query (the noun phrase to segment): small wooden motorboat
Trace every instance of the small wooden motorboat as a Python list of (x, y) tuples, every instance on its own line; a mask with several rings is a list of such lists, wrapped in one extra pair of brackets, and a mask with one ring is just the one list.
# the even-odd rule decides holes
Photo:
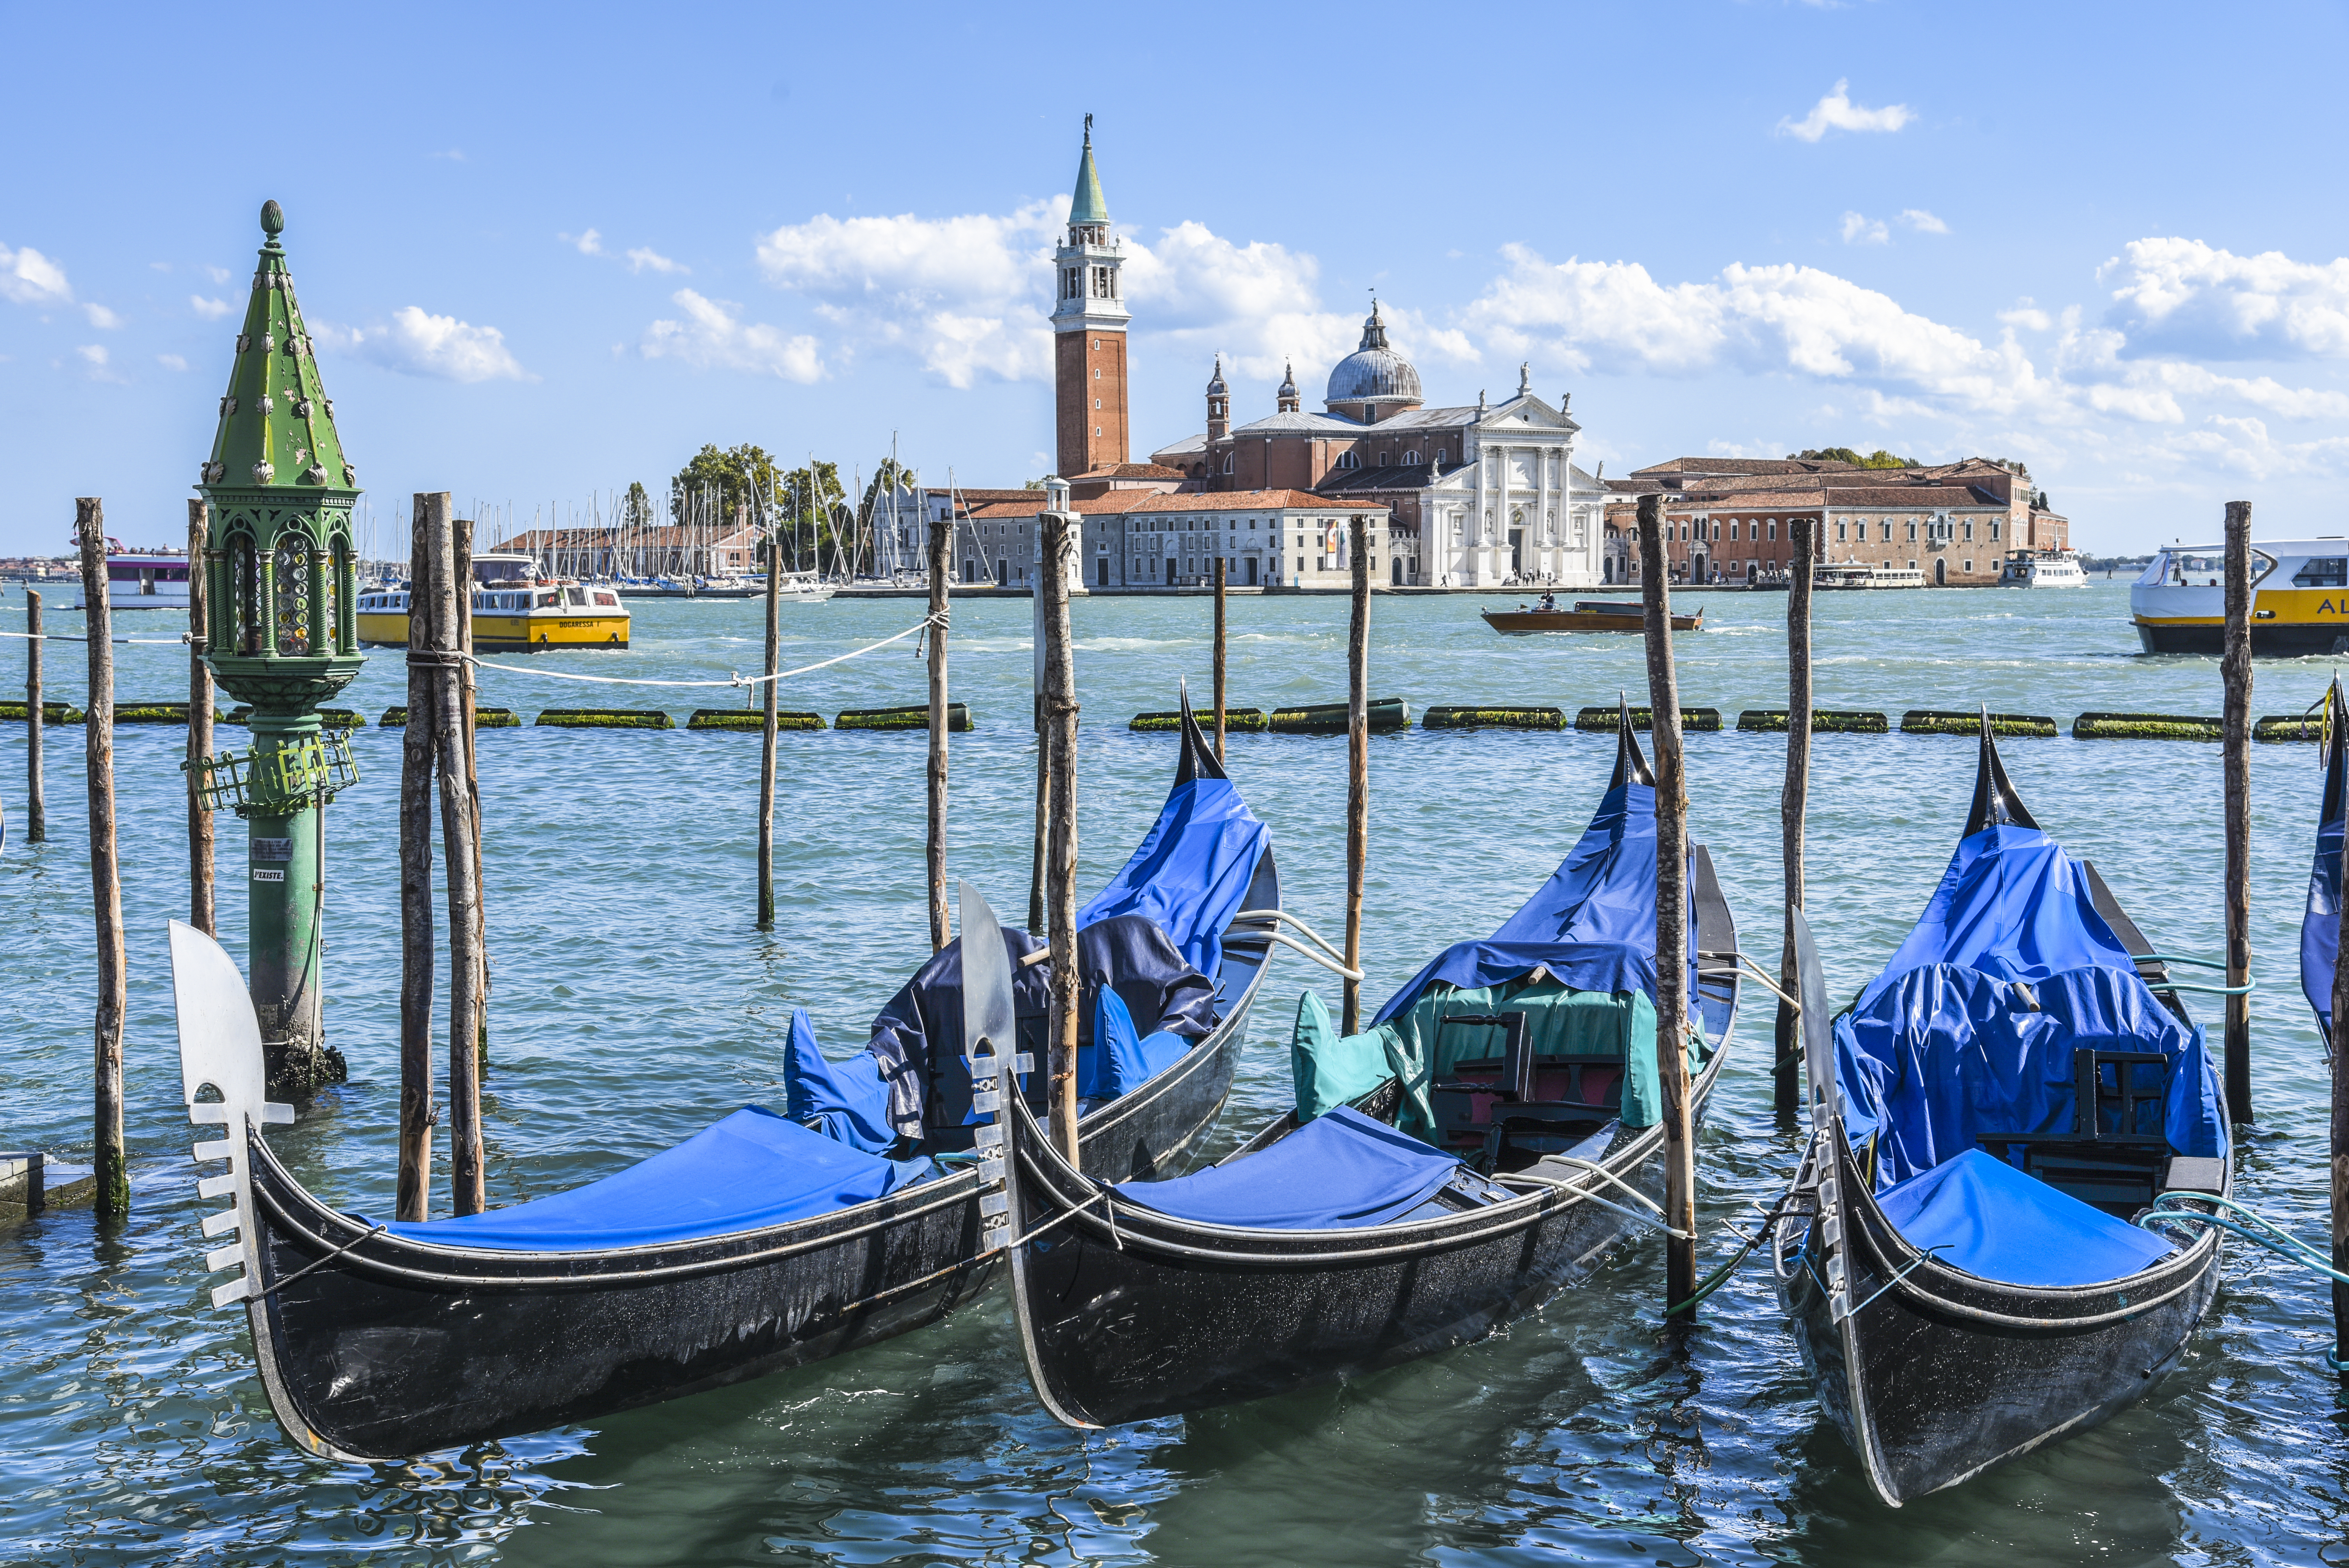
[[(242, 1268), (212, 1303), (243, 1305), (267, 1400), (289, 1438), (319, 1458), (385, 1460), (581, 1421), (840, 1354), (933, 1322), (990, 1284), (1000, 1256), (983, 1242), (982, 1166), (965, 1057), (964, 948), (950, 943), (884, 1010), (867, 1053), (827, 1064), (800, 1014), (793, 1018), (794, 1079), (785, 1114), (749, 1106), (676, 1147), (586, 1186), (479, 1215), (415, 1223), (378, 1223), (336, 1211), (305, 1190), (269, 1149), (261, 1127), (293, 1120), (290, 1108), (265, 1103), (259, 1027), (236, 965), (212, 938), (175, 921), (171, 933), (183, 1080), (192, 1121), (225, 1130), (193, 1154), (228, 1166), (200, 1182), (201, 1196), (234, 1202), (204, 1218), (208, 1269)], [(1191, 723), (1167, 804), (1123, 873), (1080, 914), (1079, 951), (1095, 1007), (1163, 1026), (1136, 1045), (1154, 1069), (1092, 1099), (1079, 1123), (1084, 1168), (1121, 1178), (1178, 1168), (1223, 1106), (1248, 1014), (1279, 933), (1279, 882), (1268, 840)], [(1046, 963), (1020, 963), (1019, 1014), (1009, 1030), (1040, 1038)], [(1040, 945), (1023, 933), (1001, 932), (969, 967), (1007, 975)], [(1170, 1031), (1154, 996), (1182, 1010)]]
[(2179, 1357), (2219, 1287), (2219, 1233), (2198, 1224), (2180, 1236), (2128, 1222), (2166, 1194), (2165, 1209), (2228, 1192), (2232, 1158), (2216, 1072), (2164, 966), (2095, 872), (2041, 830), (2008, 784), (1985, 718), (1972, 807), (1961, 841), (1924, 916), (1882, 973), (1833, 1021), (1807, 923), (1795, 923), (1813, 1138), (1769, 1235), (1782, 1305), (1813, 1375), (1820, 1406), (1851, 1445), (1878, 1496), (1897, 1507), (2106, 1418), (2142, 1397)]
[[(1390, 1000), (1368, 1033), (1337, 1040), (1310, 992), (1299, 1008), (1298, 1104), (1218, 1165), (1179, 1181), (1102, 1183), (1072, 1169), (1048, 1142), (1024, 1104), (1007, 1095), (1008, 1209), (1016, 1315), (1033, 1386), (1050, 1414), (1075, 1428), (1121, 1424), (1251, 1399), (1416, 1358), (1481, 1336), (1593, 1273), (1629, 1233), (1658, 1223), (1664, 1147), (1652, 1004), (1656, 938), (1654, 790), (1630, 725), (1623, 726), (1614, 779), (1588, 829), (1551, 880), (1489, 939), (1449, 947)], [(1734, 968), (1693, 976), (1691, 1013), (1702, 1023), (1690, 1102), (1699, 1115), (1720, 1072), (1738, 1000)], [(1736, 934), (1705, 850), (1691, 850), (1692, 960), (1733, 955)]]
[[(1644, 630), (1644, 607), (1638, 601), (1583, 601), (1575, 603), (1571, 610), (1545, 610), (1522, 604), (1516, 611), (1482, 611), (1483, 618), (1496, 631), (1506, 634), (1600, 632), (1640, 633)], [(1701, 608), (1692, 614), (1675, 614), (1670, 618), (1674, 631), (1702, 631), (1704, 617)]]

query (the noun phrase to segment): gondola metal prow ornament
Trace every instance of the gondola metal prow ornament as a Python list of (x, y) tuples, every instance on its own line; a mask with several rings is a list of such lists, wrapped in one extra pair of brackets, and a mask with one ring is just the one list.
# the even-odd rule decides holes
[(990, 1118), (977, 1126), (974, 1136), (981, 1189), (978, 1203), (982, 1248), (998, 1248), (1013, 1234), (1007, 1182), (1004, 1107), (1019, 1091), (1016, 1073), (1030, 1069), (1032, 1059), (1017, 1052), (1017, 1026), (1010, 963), (998, 920), (978, 892), (966, 881), (957, 884), (962, 943), (964, 1034), (971, 1078), (973, 1113)]
[[(176, 920), (170, 922), (177, 1019), (184, 1092), (191, 1123), (226, 1128), (223, 1138), (196, 1144), (191, 1154), (197, 1162), (227, 1161), (226, 1173), (199, 1179), (197, 1194), (204, 1199), (232, 1196), (232, 1209), (206, 1214), (201, 1229), (208, 1238), (233, 1233), (237, 1241), (205, 1255), (208, 1272), (243, 1264), (242, 1277), (213, 1289), (212, 1303), (217, 1308), (259, 1295), (262, 1287), (260, 1237), (254, 1212), (248, 1150), (253, 1128), (295, 1122), (293, 1107), (267, 1101), (262, 1039), (250, 995), (233, 959), (218, 943), (192, 926)], [(198, 1099), (207, 1088), (221, 1095), (217, 1102)]]

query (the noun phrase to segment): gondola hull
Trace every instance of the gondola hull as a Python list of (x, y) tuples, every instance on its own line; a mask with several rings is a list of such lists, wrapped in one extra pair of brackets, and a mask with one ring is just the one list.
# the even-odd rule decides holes
[[(2069, 1289), (2027, 1288), (1996, 1284), (1921, 1259), (1868, 1197), (1865, 1175), (1838, 1134), (1841, 1202), (1811, 1214), (1798, 1253), (1781, 1248), (1777, 1262), (1779, 1295), (1827, 1416), (1858, 1455), (1878, 1493), (1895, 1505), (1951, 1486), (2049, 1441), (2098, 1424), (2144, 1397), (2179, 1359), (2218, 1288), (2220, 1248), (2209, 1232), (2158, 1267), (2115, 1285)], [(1821, 1262), (1840, 1253), (1851, 1312), (1838, 1322)], [(1848, 1243), (1839, 1249), (1829, 1241), (1829, 1212)]]
[[(326, 1208), (294, 1181), (255, 1136), (252, 1161), (265, 1295), (246, 1305), (264, 1380), (285, 1429), (321, 1457), (392, 1459), (592, 1418), (846, 1352), (932, 1323), (991, 1284), (1000, 1259), (979, 1253), (978, 1181), (968, 1171), (864, 1205), (767, 1231), (615, 1254), (500, 1253), (404, 1243)], [(1177, 1067), (1088, 1119), (1081, 1131), (1085, 1168), (1116, 1178), (1177, 1170), (1212, 1124), (1229, 1088), (1249, 1006), (1247, 997)], [(356, 1240), (357, 1246), (297, 1281), (290, 1277)]]
[[(1634, 1232), (1650, 1228), (1629, 1216), (1624, 1192), (1605, 1183), (1591, 1189), (1618, 1208), (1552, 1193), (1518, 1200), (1485, 1213), (1349, 1232), (1215, 1231), (1120, 1207), (1113, 1231), (1096, 1203), (1020, 1251), (1021, 1318), (1036, 1386), (1056, 1415), (1074, 1425), (1110, 1426), (1225, 1405), (1368, 1373), (1477, 1339), (1590, 1274)], [(1094, 1193), (1022, 1149), (1015, 1165), (1020, 1188), (1014, 1219), (1030, 1228), (1088, 1202)], [(1603, 1162), (1626, 1184), (1659, 1202), (1664, 1187), (1661, 1126), (1620, 1135)], [(1692, 1109), (1700, 1117), (1726, 1052), (1719, 1051), (1692, 1088)], [(1218, 1256), (1187, 1255), (1206, 1239)]]

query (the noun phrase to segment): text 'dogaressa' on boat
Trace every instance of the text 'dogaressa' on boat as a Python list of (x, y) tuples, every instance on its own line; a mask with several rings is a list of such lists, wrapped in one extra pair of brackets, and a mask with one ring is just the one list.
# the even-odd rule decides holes
[(1780, 1297), (1827, 1417), (1851, 1444), (1877, 1493), (1892, 1505), (1953, 1485), (2033, 1448), (2097, 1423), (2141, 1397), (2178, 1361), (2219, 1285), (2219, 1235), (2208, 1227), (2133, 1225), (2166, 1192), (2173, 1202), (2228, 1192), (2232, 1160), (2216, 1074), (2166, 966), (2094, 869), (2042, 831), (2010, 786), (1984, 719), (1972, 805), (1959, 845), (1921, 919), (1885, 968), (1832, 1021), (1808, 924), (1796, 922), (1812, 1137), (1770, 1241)]
[[(206, 1236), (233, 1238), (206, 1262), (242, 1275), (214, 1291), (214, 1305), (243, 1304), (272, 1410), (295, 1443), (323, 1458), (385, 1460), (584, 1420), (842, 1353), (934, 1321), (988, 1284), (1000, 1258), (982, 1242), (981, 1170), (1001, 1160), (978, 1147), (963, 1020), (964, 952), (957, 943), (937, 953), (879, 1012), (866, 1049), (840, 1061), (822, 1055), (803, 1013), (793, 1012), (782, 1112), (750, 1105), (641, 1162), (574, 1190), (474, 1216), (397, 1224), (335, 1212), (308, 1192), (271, 1150), (260, 1130), (293, 1113), (264, 1102), (259, 1028), (236, 965), (214, 941), (175, 922), (171, 934), (183, 1078), (192, 1120), (223, 1129), (195, 1158), (227, 1164), (199, 1191), (235, 1202), (205, 1220)], [(1161, 813), (1122, 872), (1079, 913), (1081, 1148), (1085, 1170), (1123, 1178), (1180, 1170), (1226, 1099), (1247, 1013), (1280, 933), (1280, 887), (1268, 836), (1215, 760), (1185, 707), (1177, 778)], [(1019, 1050), (1041, 1049), (1050, 980), (1043, 945), (1019, 931), (997, 934), (1014, 988)]]
[[(1550, 880), (1489, 938), (1449, 946), (1389, 1000), (1365, 1033), (1337, 1038), (1317, 996), (1301, 998), (1293, 1049), (1295, 1106), (1217, 1165), (1180, 1179), (1110, 1181), (1069, 1167), (1020, 1104), (1008, 1105), (1014, 1306), (1033, 1384), (1050, 1412), (1071, 1426), (1110, 1426), (1250, 1399), (1407, 1360), (1475, 1338), (1589, 1274), (1628, 1233), (1659, 1224), (1663, 1140), (1655, 1004), (1657, 924), (1655, 789), (1626, 715), (1613, 778), (1590, 825)], [(1700, 1112), (1720, 1072), (1736, 1010), (1735, 934), (1706, 851), (1689, 855), (1694, 1026), (1682, 1042)]]

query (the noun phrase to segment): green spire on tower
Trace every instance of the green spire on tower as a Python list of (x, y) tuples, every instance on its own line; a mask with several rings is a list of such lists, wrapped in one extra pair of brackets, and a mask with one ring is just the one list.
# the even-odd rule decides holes
[(1071, 225), (1108, 223), (1111, 220), (1095, 168), (1091, 142), (1092, 114), (1085, 116), (1084, 142), (1068, 222)]
[(356, 474), (344, 455), (333, 420), (333, 406), (324, 390), (278, 237), (284, 227), (283, 211), (274, 200), (264, 206), (262, 222), (267, 240), (261, 252), (228, 390), (222, 399), (215, 440), (201, 478), (203, 485), (240, 490), (259, 487), (288, 487), (342, 491), (356, 490)]

